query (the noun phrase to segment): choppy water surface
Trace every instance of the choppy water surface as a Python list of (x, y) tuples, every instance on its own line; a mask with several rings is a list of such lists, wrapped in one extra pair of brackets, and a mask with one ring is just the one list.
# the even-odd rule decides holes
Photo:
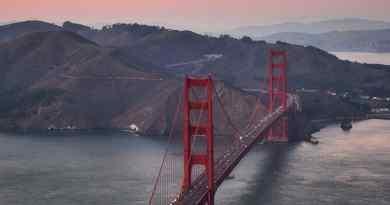
[(243, 162), (236, 171), (236, 179), (224, 184), (223, 192), (219, 192), (221, 204), (242, 204), (269, 204), (278, 205), (297, 204), (320, 205), (324, 204), (356, 205), (379, 204), (383, 205), (390, 204), (390, 121), (371, 120), (363, 122), (355, 123), (353, 130), (349, 133), (345, 133), (337, 126), (331, 126), (314, 135), (320, 139), (320, 144), (316, 146), (305, 143), (290, 145), (258, 146)]
[[(0, 134), (0, 204), (13, 205), (25, 204), (52, 205), (92, 204), (97, 205), (118, 204), (116, 205), (145, 204), (152, 185), (153, 178), (157, 172), (165, 145), (163, 141), (150, 138), (103, 133), (86, 135), (70, 134), (63, 136), (15, 135)], [(330, 126), (315, 135), (321, 140), (318, 146), (303, 143), (284, 145), (258, 145), (240, 164), (234, 172), (235, 179), (226, 181), (217, 193), (217, 204), (277, 204), (349, 204), (353, 205), (366, 204), (389, 205), (390, 199), (390, 121), (371, 120), (354, 124), (353, 130), (349, 133), (345, 133), (337, 126)]]

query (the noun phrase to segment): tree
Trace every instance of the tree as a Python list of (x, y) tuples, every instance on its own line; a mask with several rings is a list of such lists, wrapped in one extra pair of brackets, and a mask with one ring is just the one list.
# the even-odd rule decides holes
[(253, 42), (252, 38), (251, 38), (248, 36), (243, 36), (241, 39), (242, 42), (247, 43), (252, 43)]

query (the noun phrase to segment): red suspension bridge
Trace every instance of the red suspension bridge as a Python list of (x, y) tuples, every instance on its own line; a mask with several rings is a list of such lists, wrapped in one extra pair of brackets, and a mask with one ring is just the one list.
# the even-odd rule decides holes
[[(237, 129), (226, 111), (224, 104), (214, 85), (212, 78), (195, 78), (185, 77), (184, 97), (176, 112), (174, 121), (177, 121), (180, 107), (184, 106), (183, 154), (174, 153), (178, 151), (169, 147), (166, 151), (149, 201), (149, 205), (156, 204), (192, 205), (214, 204), (214, 196), (218, 188), (231, 173), (240, 161), (251, 149), (256, 143), (265, 138), (269, 142), (288, 142), (288, 136), (287, 116), (298, 107), (298, 99), (293, 95), (287, 93), (287, 79), (286, 75), (287, 61), (287, 54), (283, 51), (270, 51), (268, 66), (268, 113), (262, 118), (252, 117), (258, 112), (259, 106), (256, 107), (248, 124), (244, 129)], [(225, 119), (235, 132), (225, 143), (217, 144), (214, 136), (213, 103), (214, 98), (221, 109)], [(173, 129), (170, 134), (169, 145), (174, 142)], [(180, 155), (183, 155), (182, 161), (178, 162)]]

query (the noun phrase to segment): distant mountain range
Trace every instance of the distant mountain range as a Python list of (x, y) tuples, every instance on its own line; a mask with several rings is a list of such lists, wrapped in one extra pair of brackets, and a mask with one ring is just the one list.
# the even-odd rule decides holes
[(347, 19), (340, 19), (321, 21), (309, 23), (303, 23), (291, 22), (271, 25), (257, 26), (252, 26), (242, 27), (231, 30), (224, 32), (225, 33), (237, 37), (248, 36), (253, 38), (257, 38), (274, 34), (279, 33), (299, 33), (316, 34), (329, 32), (336, 31), (367, 30), (371, 30), (390, 29), (390, 22), (371, 20), (352, 18)]
[(298, 45), (313, 46), (329, 51), (366, 52), (390, 52), (390, 23), (382, 21), (378, 21), (359, 19), (344, 19), (340, 20), (336, 20), (322, 21), (304, 24), (305, 23), (288, 23), (265, 26), (257, 26), (240, 28), (226, 32), (236, 37), (249, 36), (257, 40), (263, 40), (271, 42), (281, 41)]
[(265, 40), (271, 42), (281, 41), (301, 45), (309, 45), (313, 46), (329, 51), (342, 51), (365, 52), (390, 52), (390, 29), (386, 29), (382, 30), (376, 30), (354, 31), (336, 31), (319, 34), (293, 33), (281, 33), (273, 34), (268, 36), (257, 38), (259, 40)]
[[(390, 77), (389, 66), (361, 64), (340, 60), (326, 52), (311, 46), (307, 47), (282, 43), (273, 44), (249, 39), (236, 39), (228, 36), (214, 37), (204, 36), (188, 31), (176, 31), (159, 27), (135, 24), (116, 24), (98, 29), (93, 29), (83, 25), (67, 22), (61, 27), (49, 23), (33, 21), (0, 26), (0, 66), (0, 129), (13, 129), (27, 128), (44, 129), (50, 127), (62, 128), (69, 126), (86, 129), (97, 128), (126, 128), (131, 124), (136, 124), (142, 132), (150, 134), (166, 134), (170, 128), (177, 100), (181, 97), (182, 76), (177, 74), (207, 74), (212, 73), (217, 81), (216, 86), (234, 120), (240, 126), (245, 126), (258, 100), (256, 96), (241, 90), (245, 88), (265, 88), (265, 81), (267, 62), (267, 54), (270, 49), (286, 50), (288, 54), (288, 62), (289, 88), (313, 88), (326, 90), (347, 91), (355, 90), (372, 94), (390, 93)], [(222, 118), (221, 110), (216, 110), (216, 128), (219, 133), (229, 132), (228, 125)], [(176, 70), (165, 68), (169, 65), (188, 61), (203, 62), (190, 65), (184, 65)], [(219, 57), (211, 61), (198, 61), (208, 55)], [(258, 116), (262, 116), (266, 111), (261, 104)]]

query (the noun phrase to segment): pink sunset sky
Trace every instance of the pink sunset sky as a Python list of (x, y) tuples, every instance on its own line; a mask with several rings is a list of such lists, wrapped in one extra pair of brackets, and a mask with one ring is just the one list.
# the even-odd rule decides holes
[(261, 25), (286, 22), (289, 21), (306, 21), (353, 17), (390, 21), (390, 0), (107, 0), (4, 0), (0, 0), (0, 22), (6, 22), (30, 19), (38, 19), (53, 22), (60, 23), (66, 20), (75, 21), (92, 25), (117, 22), (133, 22), (161, 24), (193, 29), (200, 31), (213, 31), (233, 28), (238, 26), (255, 25)]

